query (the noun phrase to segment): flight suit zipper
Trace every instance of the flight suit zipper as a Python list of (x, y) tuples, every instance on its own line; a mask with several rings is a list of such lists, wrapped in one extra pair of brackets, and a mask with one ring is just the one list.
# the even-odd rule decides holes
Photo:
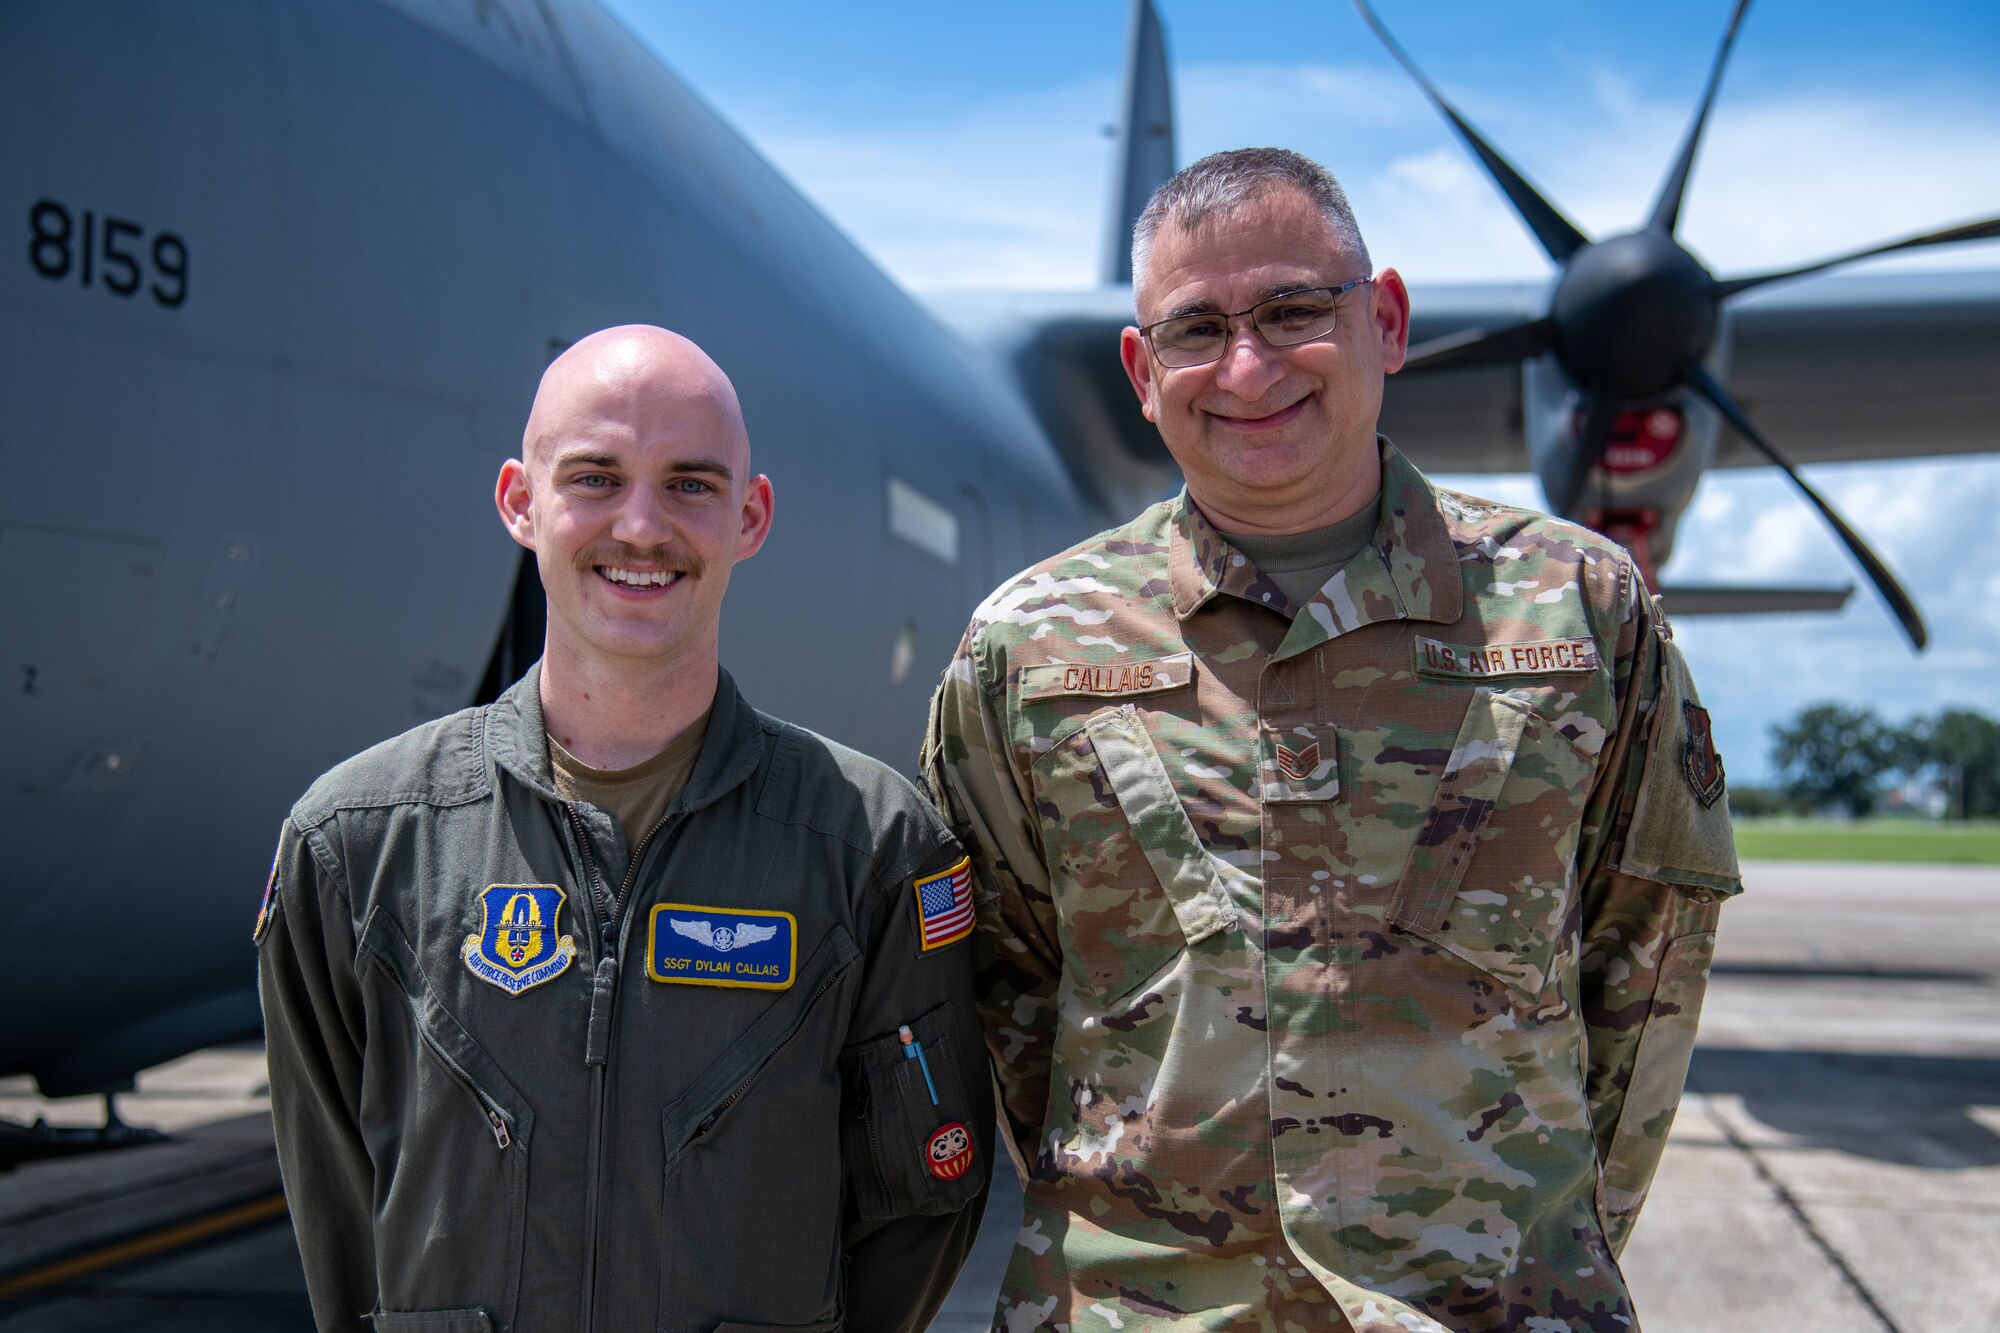
[(482, 1109), (497, 1148), (504, 1151), (512, 1143), (511, 1132), (506, 1115), (495, 1101), (480, 1089), (429, 1033), (420, 1027), (419, 1035), (424, 1044), (444, 1066), (453, 1080), (473, 1096)]
[(604, 1150), (608, 1061), (612, 1013), (619, 970), (624, 906), (639, 874), (643, 858), (655, 838), (677, 816), (667, 814), (635, 845), (624, 880), (615, 895), (607, 895), (583, 820), (572, 802), (562, 806), (583, 860), (592, 895), (604, 914), (599, 924), (600, 952), (594, 971), (587, 1032), (585, 1060), (591, 1074), (591, 1130), (587, 1181), (581, 1328), (587, 1331), (594, 1326), (595, 1282), (598, 1265), (598, 1214)]
[[(837, 984), (845, 974), (846, 969), (844, 965), (835, 967), (808, 996), (798, 1010), (798, 1020), (766, 1060), (747, 1076), (695, 1126), (676, 1151), (676, 1156), (690, 1147), (711, 1131), (723, 1116), (748, 1090), (791, 1041), (820, 998)], [(871, 1122), (870, 1131), (872, 1141), (873, 1127)]]

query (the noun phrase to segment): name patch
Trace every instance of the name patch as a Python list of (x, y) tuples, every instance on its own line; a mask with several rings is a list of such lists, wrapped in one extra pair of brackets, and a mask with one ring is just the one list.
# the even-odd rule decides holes
[(1021, 668), (1019, 693), (1023, 701), (1064, 696), (1127, 697), (1181, 689), (1193, 682), (1193, 654), (1183, 653), (1140, 662), (1080, 663), (1049, 663)]
[(1455, 645), (1419, 636), (1414, 641), (1415, 669), (1418, 674), (1439, 677), (1484, 679), (1499, 676), (1538, 675), (1568, 672), (1596, 672), (1601, 664), (1595, 641), (1588, 637), (1566, 638), (1498, 644)]
[(473, 975), (514, 995), (552, 979), (568, 968), (577, 950), (572, 936), (560, 933), (559, 917), (567, 896), (559, 886), (542, 884), (490, 884), (480, 895), (483, 918), (479, 933), (464, 938), (460, 956)]
[(793, 984), (796, 968), (797, 926), (795, 917), (788, 912), (661, 903), (651, 910), (648, 929), (647, 974), (657, 982), (783, 990)]

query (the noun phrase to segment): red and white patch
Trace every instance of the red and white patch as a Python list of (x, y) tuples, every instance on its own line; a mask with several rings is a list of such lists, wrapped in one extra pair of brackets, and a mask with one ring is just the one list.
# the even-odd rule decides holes
[(974, 1150), (969, 1130), (961, 1122), (951, 1122), (937, 1129), (926, 1143), (927, 1165), (932, 1174), (942, 1180), (955, 1180), (965, 1175), (973, 1162)]
[(1703, 807), (1711, 807), (1724, 791), (1725, 779), (1723, 764), (1714, 744), (1708, 711), (1683, 700), (1683, 709), (1688, 731), (1683, 751), (1683, 768), (1692, 790)]

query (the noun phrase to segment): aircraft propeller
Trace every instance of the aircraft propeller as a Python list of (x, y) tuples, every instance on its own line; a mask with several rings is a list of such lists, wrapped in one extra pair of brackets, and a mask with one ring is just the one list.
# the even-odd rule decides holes
[(1549, 353), (1577, 392), (1579, 405), (1571, 448), (1556, 451), (1540, 470), (1549, 502), (1558, 512), (1575, 513), (1593, 472), (1603, 461), (1620, 414), (1679, 389), (1707, 401), (1737, 434), (1782, 471), (1828, 523), (1872, 581), (1915, 648), (1925, 647), (1927, 632), (1913, 603), (1886, 565), (1757, 429), (1741, 406), (1703, 365), (1718, 332), (1723, 302), (1765, 284), (1818, 273), (1870, 256), (1934, 245), (2000, 237), (2000, 217), (1934, 231), (1789, 269), (1719, 280), (1676, 239), (1675, 232), (1695, 156), (1749, 0), (1736, 0), (1699, 105), (1643, 229), (1593, 242), (1451, 106), (1384, 26), (1367, 0), (1354, 0), (1362, 17), (1478, 159), (1559, 270), (1547, 312), (1537, 318), (1495, 328), (1468, 329), (1410, 348), (1405, 370), (1427, 370), (1525, 360)]

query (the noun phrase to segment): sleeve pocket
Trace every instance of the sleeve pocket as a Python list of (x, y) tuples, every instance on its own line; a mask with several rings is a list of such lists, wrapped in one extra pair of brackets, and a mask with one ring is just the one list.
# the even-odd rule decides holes
[(1741, 881), (1726, 798), (1722, 792), (1723, 768), (1715, 751), (1707, 713), (1701, 709), (1686, 664), (1676, 645), (1669, 641), (1661, 643), (1662, 686), (1652, 722), (1644, 771), (1617, 868), (1635, 877), (1729, 896), (1741, 891)]
[(987, 1177), (986, 1144), (978, 1141), (974, 1108), (965, 1103), (967, 1086), (985, 1088), (982, 1080), (967, 1081), (963, 1062), (980, 1054), (955, 1049), (951, 1004), (946, 1001), (908, 1025), (923, 1049), (924, 1061), (906, 1055), (898, 1034), (892, 1033), (849, 1046), (841, 1057), (849, 1107), (842, 1120), (842, 1143), (859, 1217), (868, 1220), (886, 1220), (909, 1215), (946, 1215), (960, 1210), (977, 1195)]

